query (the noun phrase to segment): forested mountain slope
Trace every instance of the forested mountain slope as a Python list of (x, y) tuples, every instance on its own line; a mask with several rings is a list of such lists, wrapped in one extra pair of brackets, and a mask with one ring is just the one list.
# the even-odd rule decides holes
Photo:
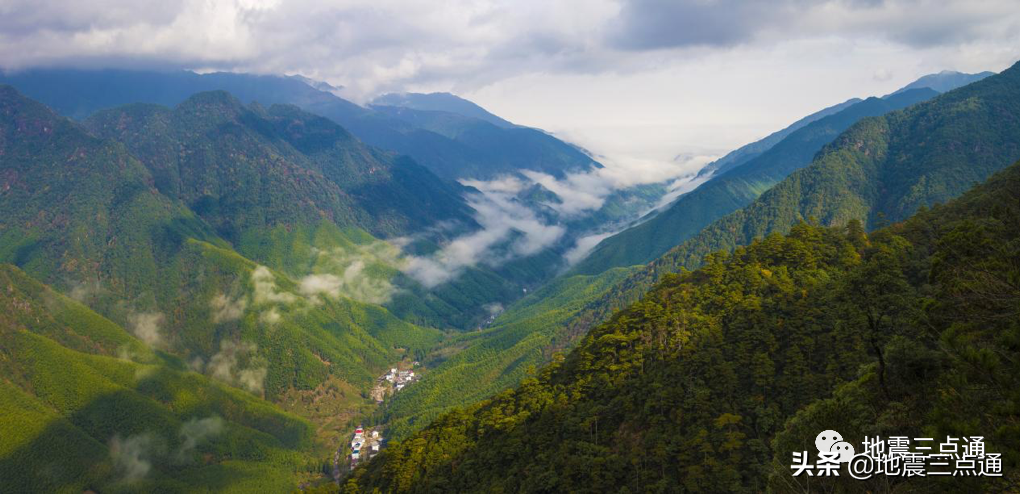
[[(577, 348), (513, 389), (484, 402), (448, 414), (354, 472), (344, 488), (345, 492), (510, 491), (763, 491), (798, 492), (807, 488), (827, 490), (1009, 490), (1020, 482), (1015, 469), (1020, 460), (1020, 444), (1016, 434), (1020, 336), (1020, 166), (1016, 164), (949, 204), (924, 209), (903, 223), (865, 234), (860, 220), (829, 228), (798, 222), (787, 235), (772, 234), (730, 254), (722, 252), (709, 256), (699, 270), (668, 276), (641, 300), (588, 334)], [(810, 449), (819, 430), (837, 429), (854, 445), (868, 436), (985, 436), (988, 452), (1002, 452), (1004, 477), (878, 477), (871, 479), (791, 477), (791, 451)]]
[[(153, 103), (165, 106), (176, 106), (196, 93), (220, 90), (229, 92), (245, 103), (256, 101), (264, 105), (291, 104), (334, 121), (368, 144), (405, 154), (445, 179), (473, 178), (485, 179), (522, 170), (536, 170), (558, 176), (573, 170), (586, 170), (599, 166), (588, 156), (574, 147), (538, 130), (497, 125), (485, 120), (452, 112), (421, 112), (407, 107), (402, 115), (393, 115), (359, 106), (328, 91), (314, 87), (300, 78), (227, 73), (198, 74), (184, 71), (173, 72), (109, 70), (38, 69), (16, 73), (0, 75), (0, 83), (11, 84), (28, 96), (49, 106), (64, 115), (82, 120), (97, 111), (133, 103)], [(415, 124), (415, 116), (437, 114), (461, 130), (456, 134), (442, 133)]]
[[(316, 215), (304, 225), (296, 220), (264, 231), (248, 224), (236, 244), (219, 235), (217, 229), (182, 203), (183, 194), (171, 198), (159, 191), (153, 174), (121, 144), (90, 135), (76, 124), (6, 87), (0, 87), (0, 240), (0, 262), (14, 264), (29, 275), (78, 300), (125, 329), (152, 351), (164, 351), (190, 370), (257, 396), (280, 402), (289, 392), (319, 394), (321, 399), (361, 402), (357, 390), (367, 387), (403, 353), (419, 354), (440, 340), (441, 332), (402, 321), (381, 306), (394, 288), (385, 282), (393, 276), (393, 250), (361, 230), (341, 227)], [(281, 210), (239, 208), (236, 215), (208, 215), (209, 220), (237, 225), (237, 218), (281, 218), (295, 204), (283, 204)], [(229, 173), (243, 165), (225, 159), (203, 190), (252, 184), (229, 179)], [(259, 146), (226, 148), (256, 158)], [(237, 253), (237, 244), (261, 259), (258, 263)], [(281, 156), (265, 150), (265, 163), (280, 164)], [(330, 392), (342, 384), (353, 397)], [(325, 440), (337, 430), (326, 430), (319, 439)], [(134, 362), (133, 352), (118, 356)], [(242, 200), (265, 189), (252, 189)], [(319, 247), (330, 247), (328, 252), (315, 253)]]
[(612, 267), (646, 264), (697, 233), (703, 228), (717, 219), (745, 206), (794, 171), (811, 163), (812, 159), (819, 150), (852, 125), (863, 118), (882, 115), (937, 96), (937, 92), (928, 88), (908, 90), (883, 99), (873, 97), (846, 107), (840, 111), (815, 121), (791, 133), (771, 148), (745, 163), (719, 174), (692, 191), (680, 197), (667, 209), (648, 221), (603, 240), (586, 259), (574, 268), (575, 273), (596, 274)]
[(770, 149), (792, 133), (805, 126), (820, 119), (838, 112), (861, 101), (859, 98), (852, 98), (844, 102), (828, 107), (805, 117), (784, 128), (769, 135), (764, 138), (741, 147), (708, 164), (698, 172), (698, 176), (720, 175), (749, 161)]
[(259, 106), (247, 107), (224, 91), (195, 94), (172, 109), (153, 105), (139, 104), (98, 112), (83, 123), (95, 135), (120, 141), (151, 170), (157, 189), (171, 198), (181, 200), (206, 220), (224, 237), (236, 242), (242, 233), (253, 229), (270, 229), (278, 225), (313, 224), (324, 219), (342, 226), (361, 227), (378, 236), (408, 235), (447, 221), (473, 224), (468, 206), (461, 199), (462, 188), (443, 182), (415, 162), (370, 149), (333, 122), (292, 107), (274, 106), (267, 110)]
[[(423, 380), (424, 386), (395, 401), (388, 416), (401, 425), (401, 433), (421, 426), (443, 409), (454, 405), (461, 396), (476, 396), (475, 389), (494, 390), (493, 383), (508, 383), (506, 376), (521, 377), (524, 368), (547, 360), (553, 351), (570, 347), (593, 327), (609, 318), (614, 312), (636, 301), (664, 275), (680, 271), (667, 255), (647, 266), (638, 268), (617, 268), (597, 276), (575, 275), (555, 280), (540, 291), (548, 300), (567, 300), (568, 310), (548, 306), (538, 297), (526, 297), (510, 307), (506, 318), (497, 318), (489, 332), (465, 343), (464, 355), (471, 361), (457, 359), (437, 362), (433, 374)], [(931, 176), (918, 181), (945, 181), (961, 174), (973, 177), (925, 198), (922, 203), (929, 204), (961, 193), (967, 185), (1019, 158), (1020, 129), (1016, 125), (1020, 87), (1015, 80), (1015, 67), (1007, 72), (949, 93), (905, 111), (897, 112), (874, 120), (882, 121), (895, 115), (908, 116), (917, 108), (929, 108), (923, 116), (909, 117), (927, 121), (924, 132), (933, 133), (926, 146), (954, 149), (958, 153), (939, 157), (943, 164), (937, 169), (928, 169), (927, 154), (910, 155), (904, 151), (904, 161), (880, 165), (898, 169), (901, 173)], [(728, 219), (719, 220), (698, 236), (676, 249), (681, 252), (696, 241), (705, 241), (699, 255), (749, 242), (752, 238), (776, 231), (786, 231), (801, 218), (806, 219), (813, 214), (828, 221), (833, 221), (819, 214), (807, 211), (780, 218), (778, 204), (769, 199), (770, 191), (747, 208), (757, 207), (765, 227), (745, 236), (745, 226), (722, 223)], [(858, 173), (853, 160), (848, 160), (835, 170), (822, 171), (802, 193), (818, 188), (811, 196), (819, 201), (818, 210), (828, 209), (826, 194), (835, 189), (832, 208), (838, 208), (834, 201), (847, 190), (841, 181)], [(870, 120), (865, 119), (832, 143), (810, 167), (794, 174), (806, 174), (817, 166), (828, 154), (855, 151), (856, 141), (840, 141)], [(982, 103), (971, 110), (960, 111), (956, 101), (969, 99), (978, 94)], [(908, 139), (913, 123), (902, 123), (894, 130)], [(906, 190), (887, 188), (882, 192), (891, 197)], [(479, 373), (455, 372), (466, 368), (487, 370)], [(930, 116), (944, 113), (953, 115), (934, 121)], [(799, 193), (789, 197), (791, 204), (797, 204)], [(776, 191), (787, 185), (791, 177), (776, 186)], [(508, 361), (503, 355), (525, 356)], [(720, 238), (730, 238), (729, 243), (714, 243)], [(884, 205), (874, 204), (875, 211), (883, 211)], [(875, 107), (882, 108), (882, 100), (875, 99)], [(512, 314), (528, 314), (527, 318), (515, 318)], [(870, 150), (858, 153), (866, 158)], [(961, 141), (969, 142), (967, 146), (959, 146)], [(851, 216), (841, 219), (844, 224)]]
[(809, 166), (795, 172), (747, 206), (718, 220), (612, 288), (604, 297), (591, 303), (576, 318), (582, 332), (593, 322), (606, 320), (614, 311), (632, 303), (665, 275), (696, 267), (707, 253), (747, 244), (753, 239), (774, 232), (785, 232), (799, 221), (813, 217), (825, 225), (845, 224), (853, 218), (862, 221), (869, 229), (906, 218), (917, 208), (948, 200), (1020, 158), (1020, 63), (1007, 70), (911, 107), (883, 116), (861, 120), (822, 149)]
[(193, 492), (198, 488), (232, 493), (265, 490), (287, 491), (300, 481), (297, 472), (316, 473), (320, 463), (314, 449), (313, 425), (250, 394), (190, 371), (181, 360), (149, 348), (118, 325), (41, 284), (9, 264), (0, 264), (0, 399), (0, 477), (4, 492)]

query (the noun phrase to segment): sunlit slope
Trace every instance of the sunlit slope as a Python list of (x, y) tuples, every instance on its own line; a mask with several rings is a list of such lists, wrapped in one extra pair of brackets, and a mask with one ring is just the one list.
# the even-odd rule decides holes
[(402, 437), (423, 426), (446, 410), (482, 399), (513, 385), (528, 375), (529, 370), (548, 362), (554, 352), (569, 348), (576, 336), (567, 325), (588, 300), (598, 297), (629, 273), (628, 269), (618, 268), (596, 276), (578, 276), (560, 279), (527, 296), (498, 317), (489, 328), (447, 339), (426, 364), (431, 368), (419, 382), (396, 395), (387, 406), (384, 415), (393, 437)]
[(768, 150), (742, 164), (720, 174), (677, 200), (666, 209), (648, 221), (605, 240), (597, 246), (591, 254), (573, 270), (578, 273), (590, 274), (600, 272), (611, 267), (644, 264), (654, 260), (673, 247), (697, 234), (701, 229), (718, 219), (749, 204), (767, 190), (795, 171), (810, 164), (819, 150), (856, 122), (864, 118), (882, 115), (929, 99), (940, 94), (931, 89), (919, 88), (895, 94), (887, 98), (868, 98), (809, 124), (791, 133)]
[[(207, 365), (216, 358), (236, 358), (247, 364), (243, 372), (221, 374), (222, 380), (272, 397), (290, 387), (310, 388), (332, 374), (359, 386), (369, 384), (375, 375), (398, 357), (398, 349), (420, 350), (438, 339), (439, 332), (404, 323), (372, 301), (350, 291), (343, 283), (347, 266), (319, 270), (320, 279), (289, 278), (286, 274), (245, 258), (234, 250), (235, 245), (250, 246), (256, 254), (274, 229), (252, 227), (233, 244), (223, 239), (208, 221), (154, 187), (155, 177), (120, 144), (92, 137), (71, 122), (5, 87), (0, 102), (4, 111), (0, 124), (4, 133), (2, 171), (5, 181), (0, 198), (0, 260), (21, 266), (30, 275), (76, 297), (128, 329), (151, 346), (174, 354), (212, 375)], [(211, 221), (234, 225), (245, 222), (246, 215), (210, 215)], [(269, 248), (266, 257), (285, 267), (303, 261), (275, 256)], [(287, 211), (268, 207), (261, 214), (278, 217)], [(357, 277), (367, 285), (387, 278)], [(368, 234), (352, 232), (349, 236), (364, 239)]]
[(859, 219), (869, 229), (906, 218), (920, 207), (949, 200), (1020, 158), (1020, 65), (900, 111), (859, 121), (821, 150), (810, 165), (792, 173), (747, 206), (718, 220), (612, 287), (601, 298), (591, 301), (574, 319), (587, 329), (636, 301), (665, 275), (697, 267), (706, 254), (719, 250), (728, 250), (774, 232), (785, 232), (799, 221), (813, 218), (826, 225), (846, 224), (850, 219)]
[[(448, 413), (354, 472), (345, 487), (345, 492), (498, 491), (586, 492), (675, 490), (747, 492), (856, 491), (1010, 491), (1016, 483), (1020, 446), (1016, 436), (1020, 321), (1016, 316), (1020, 295), (1020, 164), (1015, 164), (948, 204), (922, 209), (904, 222), (866, 234), (860, 221), (830, 228), (799, 222), (785, 235), (775, 233), (734, 251), (713, 253), (698, 270), (668, 276), (641, 300), (590, 332), (576, 349), (512, 389), (483, 402)], [(877, 475), (866, 481), (843, 476), (791, 476), (791, 452), (809, 449), (820, 430), (835, 429), (854, 445), (873, 437), (983, 437), (988, 452), (1001, 453), (1003, 477)]]
[(285, 413), (248, 392), (229, 387), (189, 370), (179, 359), (151, 350), (116, 324), (39, 283), (11, 265), (0, 265), (0, 365), (4, 377), (0, 382), (0, 477), (11, 492), (80, 492), (84, 490), (185, 492), (197, 489), (241, 492), (259, 486), (288, 490), (296, 483), (295, 472), (316, 468), (310, 423)]

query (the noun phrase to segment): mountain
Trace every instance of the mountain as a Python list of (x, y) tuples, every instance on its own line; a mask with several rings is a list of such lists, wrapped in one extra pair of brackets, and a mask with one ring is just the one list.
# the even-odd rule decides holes
[(935, 74), (931, 74), (924, 76), (896, 91), (889, 96), (913, 89), (922, 88), (930, 88), (941, 93), (949, 91), (983, 79), (995, 74), (988, 71), (975, 74), (962, 73), (954, 71), (945, 70)]
[(412, 156), (440, 176), (451, 179), (471, 178), (489, 180), (505, 175), (518, 175), (525, 170), (537, 171), (561, 178), (569, 173), (588, 171), (602, 166), (581, 150), (539, 130), (516, 126), (505, 128), (486, 121), (449, 112), (418, 110), (404, 107), (372, 106), (373, 112), (356, 119), (343, 119), (344, 115), (334, 115), (325, 109), (311, 109), (336, 120), (368, 143)]
[(754, 238), (785, 231), (802, 219), (815, 218), (825, 224), (842, 224), (852, 219), (861, 220), (871, 228), (902, 219), (920, 207), (946, 201), (1020, 157), (1020, 123), (1015, 116), (1020, 109), (1020, 63), (1001, 73), (949, 92), (928, 101), (879, 117), (862, 119), (821, 150), (810, 165), (793, 173), (746, 207), (721, 218), (652, 262), (636, 271), (601, 300), (593, 302), (577, 316), (586, 321), (603, 321), (616, 309), (633, 302), (665, 275), (696, 267), (708, 253), (749, 243)]
[(783, 129), (775, 132), (758, 141), (743, 146), (704, 166), (698, 173), (697, 177), (703, 177), (722, 174), (731, 169), (739, 166), (753, 159), (777, 144), (790, 134), (799, 129), (815, 121), (838, 112), (861, 101), (859, 98), (851, 98), (845, 102), (828, 107), (803, 118)]
[[(304, 78), (225, 73), (198, 74), (184, 71), (168, 72), (109, 70), (40, 69), (1, 75), (0, 82), (12, 85), (27, 95), (70, 117), (83, 119), (100, 110), (133, 103), (149, 103), (174, 107), (195, 93), (222, 90), (230, 93), (246, 104), (257, 101), (263, 105), (292, 104), (306, 111), (331, 119), (368, 144), (409, 156), (441, 177), (448, 179), (472, 178), (483, 179), (530, 170), (561, 176), (571, 171), (585, 171), (600, 166), (590, 157), (574, 147), (538, 130), (492, 123), (486, 119), (463, 115), (468, 103), (455, 105), (458, 111), (421, 111), (406, 107), (395, 113), (394, 107), (365, 108), (338, 97), (330, 90), (319, 89), (305, 82)], [(431, 126), (421, 127), (418, 121), (431, 122)], [(449, 103), (444, 97), (425, 98), (431, 101), (438, 99)]]
[(0, 264), (0, 372), (0, 475), (6, 492), (158, 491), (183, 492), (198, 490), (248, 491), (261, 489), (288, 490), (298, 483), (300, 471), (316, 472), (320, 463), (314, 451), (313, 425), (248, 393), (189, 370), (181, 360), (149, 348), (117, 324), (45, 286), (9, 264)]
[(762, 140), (743, 147), (708, 165), (699, 172), (698, 177), (710, 175), (710, 179), (693, 191), (680, 197), (666, 210), (647, 221), (602, 241), (574, 271), (586, 274), (596, 274), (612, 267), (646, 264), (696, 233), (713, 221), (748, 204), (793, 171), (810, 163), (815, 154), (840, 133), (862, 118), (881, 115), (931, 98), (938, 94), (978, 81), (994, 73), (988, 72), (972, 74), (944, 71), (938, 74), (927, 75), (893, 93), (882, 98), (854, 99), (813, 114)]
[(372, 100), (370, 106), (383, 106), (407, 108), (415, 110), (445, 112), (485, 121), (502, 128), (511, 128), (515, 125), (489, 112), (477, 104), (449, 93), (390, 93), (378, 97)]
[(573, 271), (585, 274), (596, 274), (613, 267), (628, 266), (648, 263), (678, 244), (696, 234), (703, 228), (717, 219), (745, 206), (794, 171), (809, 164), (819, 150), (852, 125), (863, 118), (877, 116), (927, 100), (939, 94), (932, 89), (922, 88), (905, 91), (884, 99), (872, 97), (845, 107), (841, 110), (802, 126), (759, 155), (726, 171), (718, 170), (710, 180), (674, 201), (668, 208), (649, 220), (602, 241)]
[[(643, 299), (588, 334), (577, 348), (511, 389), (483, 402), (444, 415), (423, 430), (390, 447), (347, 479), (344, 492), (508, 491), (577, 492), (638, 491), (961, 491), (1008, 490), (1019, 480), (1012, 466), (1020, 455), (1015, 424), (1020, 415), (1011, 402), (1019, 398), (1018, 350), (1020, 291), (1020, 163), (950, 203), (919, 212), (904, 223), (866, 234), (859, 220), (828, 228), (800, 222), (785, 235), (773, 234), (732, 252), (710, 255), (701, 269), (669, 276)], [(982, 435), (988, 452), (1002, 453), (1004, 477), (884, 476), (861, 481), (847, 476), (792, 476), (793, 452), (812, 451), (818, 433), (829, 428), (856, 446), (867, 437), (934, 437)]]
[[(437, 362), (421, 384), (426, 385), (402, 398), (410, 401), (414, 393), (416, 407), (393, 402), (392, 418), (412, 430), (428, 422), (417, 414), (423, 409), (429, 418), (456, 404), (458, 395), (470, 395), (472, 389), (485, 388), (505, 374), (523, 377), (526, 367), (548, 361), (555, 351), (569, 348), (595, 326), (609, 319), (617, 310), (629, 306), (668, 275), (697, 267), (706, 254), (735, 247), (775, 232), (785, 232), (802, 219), (815, 218), (827, 224), (844, 224), (852, 218), (868, 222), (869, 229), (904, 218), (917, 208), (946, 200), (1020, 157), (1020, 125), (1014, 115), (1020, 114), (1020, 84), (1017, 80), (1020, 67), (1016, 66), (1004, 72), (899, 111), (859, 121), (822, 149), (810, 165), (790, 175), (746, 207), (721, 218), (647, 266), (612, 269), (598, 275), (567, 275), (551, 282), (542, 292), (545, 298), (571, 301), (562, 308), (546, 306), (541, 298), (526, 297), (507, 308), (505, 325), (502, 315), (493, 322), (491, 331), (470, 343), (464, 352), (476, 356), (470, 365), (486, 372), (449, 374), (460, 362)], [(441, 393), (424, 393), (433, 377)], [(502, 361), (502, 354), (527, 356), (511, 362)], [(520, 321), (512, 314), (528, 314)]]
[(368, 148), (332, 121), (302, 111), (293, 106), (247, 107), (224, 91), (195, 94), (172, 109), (149, 104), (139, 104), (101, 111), (84, 121), (85, 127), (98, 136), (123, 142), (152, 172), (156, 188), (167, 196), (182, 201), (215, 227), (221, 236), (236, 242), (243, 232), (297, 223), (313, 224), (325, 219), (340, 225), (364, 228), (377, 236), (409, 235), (447, 221), (473, 225), (472, 211), (461, 199), (463, 189), (442, 181), (413, 161)]
[[(442, 332), (403, 321), (381, 306), (393, 295), (399, 252), (329, 211), (370, 211), (344, 208), (340, 185), (325, 178), (325, 164), (314, 161), (319, 151), (335, 166), (350, 166), (343, 177), (356, 182), (391, 173), (386, 161), (368, 161), (369, 176), (358, 176), (360, 154), (337, 144), (346, 142), (333, 123), (295, 114), (294, 108), (279, 108), (262, 115), (221, 93), (202, 94), (173, 110), (146, 105), (103, 114), (88, 123), (124, 139), (129, 145), (100, 137), (3, 85), (0, 95), (0, 263), (10, 263), (34, 279), (78, 300), (129, 337), (123, 348), (102, 347), (104, 354), (120, 359), (121, 364), (96, 363), (101, 372), (114, 372), (119, 386), (135, 386), (132, 369), (153, 363), (154, 352), (176, 372), (193, 376), (166, 392), (159, 387), (145, 391), (173, 405), (183, 424), (199, 411), (206, 416), (220, 408), (262, 421), (253, 413), (270, 402), (279, 405), (266, 413), (283, 414), (282, 407), (302, 417), (297, 423), (316, 432), (295, 447), (301, 459), (282, 463), (288, 469), (334, 443), (358, 410), (372, 406), (367, 394), (378, 375), (405, 356), (418, 357), (441, 340)], [(263, 405), (209, 404), (182, 395), (183, 405), (171, 401), (177, 388), (195, 387), (196, 376)], [(95, 350), (97, 335), (60, 335), (55, 343), (76, 350)], [(131, 395), (114, 394), (82, 419), (132, 405)], [(239, 204), (202, 198), (242, 185), (231, 193), (231, 199), (254, 202)], [(252, 461), (260, 461), (272, 452), (253, 443)], [(264, 187), (252, 168), (275, 178), (274, 187)], [(2, 400), (22, 401), (17, 390), (5, 388)], [(293, 130), (284, 137), (278, 131), (303, 122), (306, 133)], [(64, 321), (64, 325), (87, 324), (83, 332), (95, 325), (87, 319)], [(55, 415), (74, 418), (75, 409), (60, 408)], [(12, 466), (38, 454), (30, 447)], [(31, 306), (46, 311), (50, 298), (45, 297)], [(159, 127), (178, 118), (182, 128)], [(62, 370), (64, 360), (45, 363)], [(195, 135), (179, 142), (180, 132)], [(30, 302), (11, 301), (18, 308)]]

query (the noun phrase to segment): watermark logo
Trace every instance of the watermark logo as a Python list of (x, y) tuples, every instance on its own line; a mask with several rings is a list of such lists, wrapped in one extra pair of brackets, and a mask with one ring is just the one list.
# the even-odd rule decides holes
[(846, 463), (846, 472), (855, 479), (864, 480), (876, 475), (901, 476), (1002, 476), (1001, 454), (985, 452), (984, 436), (956, 437), (950, 436), (936, 446), (934, 438), (895, 436), (884, 439), (878, 437), (866, 438), (862, 443), (861, 453), (856, 453), (853, 445), (845, 441), (839, 432), (827, 429), (816, 436), (817, 459), (813, 464), (807, 451), (794, 451), (792, 468), (792, 476), (839, 476), (842, 466)]

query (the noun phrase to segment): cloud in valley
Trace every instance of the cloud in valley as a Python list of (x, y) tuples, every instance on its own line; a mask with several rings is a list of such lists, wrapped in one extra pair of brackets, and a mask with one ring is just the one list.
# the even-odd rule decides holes
[(251, 276), (253, 287), (253, 296), (255, 304), (282, 303), (284, 304), (296, 302), (298, 298), (294, 294), (280, 291), (275, 282), (275, 277), (266, 266), (258, 266), (253, 271)]
[(401, 265), (400, 250), (387, 242), (376, 241), (369, 244), (352, 246), (348, 248), (338, 247), (328, 251), (315, 250), (318, 257), (317, 268), (318, 273), (306, 276), (299, 281), (299, 291), (314, 302), (319, 295), (333, 298), (344, 297), (363, 302), (375, 304), (388, 303), (396, 289), (389, 281), (389, 270)]
[(222, 293), (216, 295), (210, 302), (210, 307), (212, 310), (212, 318), (214, 323), (219, 323), (237, 320), (241, 318), (247, 305), (247, 298), (242, 296), (236, 299), (232, 299)]
[(163, 314), (156, 312), (134, 312), (128, 315), (129, 327), (134, 335), (152, 348), (163, 344), (163, 338), (161, 332), (161, 326), (164, 320)]
[(189, 361), (189, 368), (196, 372), (203, 372), (213, 378), (227, 384), (240, 387), (250, 392), (261, 395), (264, 390), (264, 380), (268, 373), (267, 365), (264, 358), (258, 355), (257, 346), (253, 343), (244, 341), (236, 342), (224, 339), (220, 341), (220, 350), (211, 357), (206, 364), (199, 356)]
[(483, 263), (492, 266), (497, 266), (510, 259), (532, 255), (552, 245), (562, 237), (566, 230), (563, 226), (546, 223), (533, 211), (513, 198), (526, 184), (515, 177), (490, 181), (480, 181), (466, 180), (462, 182), (481, 191), (468, 196), (468, 202), (476, 212), (475, 219), (481, 226), (480, 230), (454, 239), (445, 245), (436, 254), (425, 257), (410, 256), (402, 267), (404, 272), (427, 287), (432, 288), (457, 276), (466, 268)]
[(121, 480), (126, 483), (132, 483), (142, 479), (148, 475), (152, 468), (153, 459), (165, 453), (165, 445), (160, 438), (150, 433), (144, 433), (123, 438), (116, 434), (109, 443), (109, 449), (114, 466)]

